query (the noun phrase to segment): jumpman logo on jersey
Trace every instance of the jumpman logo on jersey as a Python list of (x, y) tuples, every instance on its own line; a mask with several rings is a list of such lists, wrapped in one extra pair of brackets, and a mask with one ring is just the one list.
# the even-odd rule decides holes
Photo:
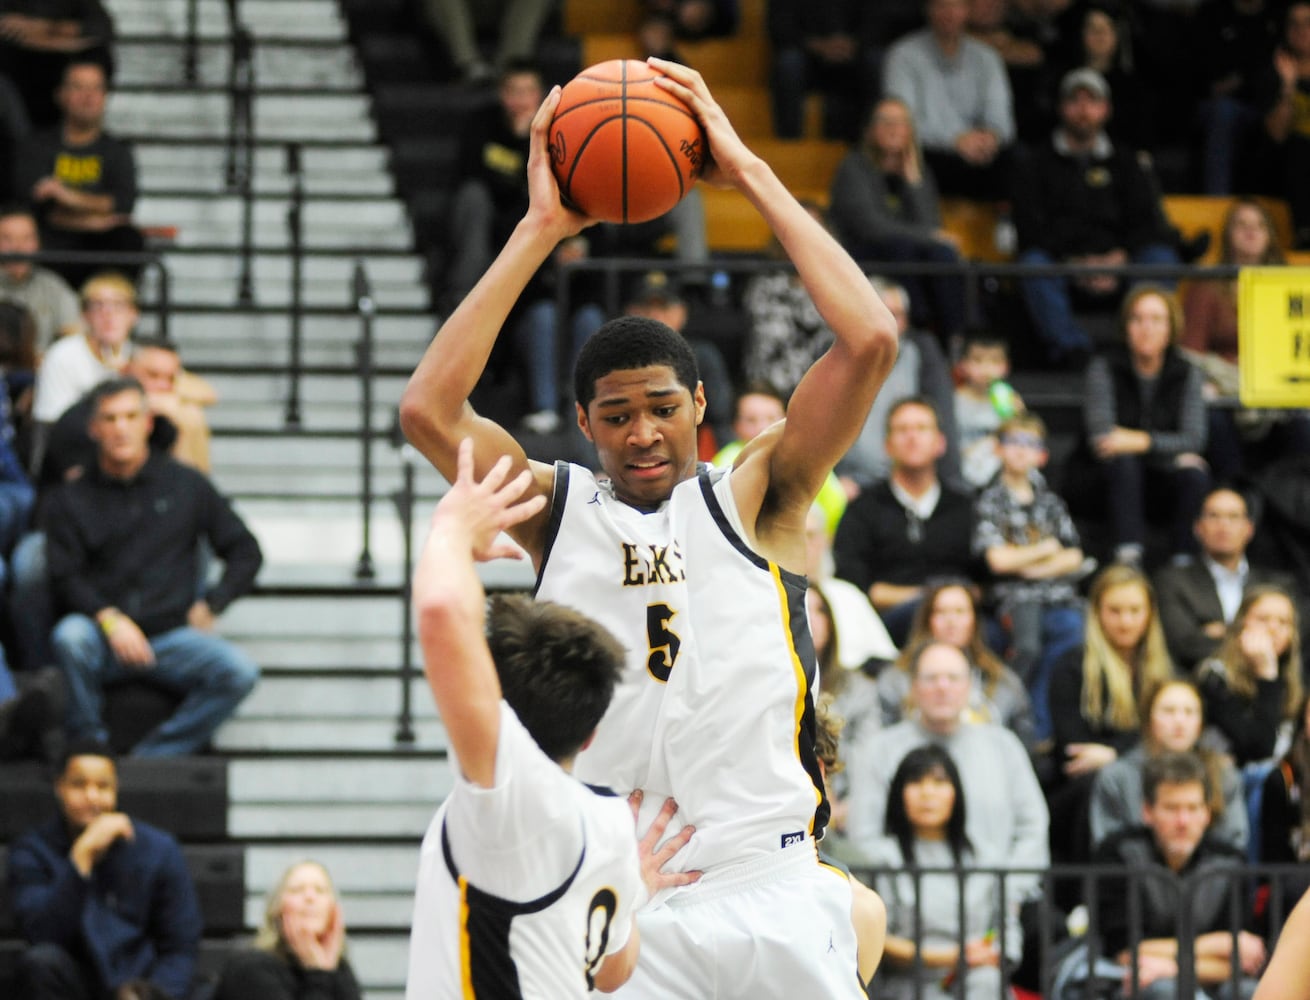
[(593, 497), (588, 501), (588, 505), (593, 505), (591, 504), (600, 505), (601, 504), (600, 495), (600, 491), (593, 492)]
[(832, 933), (830, 930), (829, 941), (829, 945), (826, 953), (835, 953), (836, 951), (833, 939)]

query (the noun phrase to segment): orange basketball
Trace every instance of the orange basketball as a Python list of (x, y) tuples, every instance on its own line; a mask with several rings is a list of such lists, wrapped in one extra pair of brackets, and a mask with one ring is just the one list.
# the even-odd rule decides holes
[(702, 128), (687, 104), (654, 84), (659, 75), (642, 62), (634, 60), (611, 60), (585, 69), (564, 87), (550, 127), (549, 144), (552, 166), (564, 199), (586, 215), (610, 222), (635, 223), (653, 219), (669, 211), (689, 191), (702, 170), (707, 146)]

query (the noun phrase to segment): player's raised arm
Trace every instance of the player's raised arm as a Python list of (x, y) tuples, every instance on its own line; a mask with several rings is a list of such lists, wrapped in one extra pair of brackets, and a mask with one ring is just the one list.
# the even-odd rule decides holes
[[(400, 422), (406, 436), (447, 479), (454, 479), (458, 446), (466, 437), (474, 443), (474, 475), (482, 475), (503, 455), (511, 458), (511, 475), (532, 466), (533, 480), (528, 493), (550, 495), (551, 467), (528, 462), (523, 449), (507, 430), (475, 412), (468, 399), (483, 373), (496, 340), (510, 312), (524, 289), (561, 240), (577, 234), (591, 221), (563, 206), (550, 167), (547, 145), (548, 129), (560, 95), (558, 86), (547, 95), (532, 122), (528, 167), (530, 207), (493, 263), (442, 326), (411, 377), (400, 403)], [(511, 533), (535, 555), (539, 548), (534, 544), (543, 517), (516, 526)]]
[(769, 477), (770, 508), (800, 509), (802, 517), (829, 471), (857, 438), (871, 404), (895, 360), (898, 348), (897, 324), (853, 259), (787, 190), (770, 167), (744, 145), (696, 70), (652, 58), (650, 64), (668, 76), (661, 84), (683, 98), (695, 111), (706, 129), (710, 158), (702, 178), (711, 184), (728, 185), (740, 191), (765, 218), (794, 265), (823, 319), (835, 334), (835, 344), (807, 373), (792, 396), (781, 437), (772, 449)]
[(480, 482), (474, 476), (474, 442), (466, 439), (458, 445), (454, 486), (435, 507), (430, 530), (413, 578), (413, 597), (427, 679), (463, 774), (471, 783), (485, 787), (493, 785), (500, 716), (501, 685), (484, 636), (485, 594), (475, 568), (476, 561), (521, 554), (513, 546), (495, 541), (500, 533), (541, 513), (547, 501), (541, 494), (524, 497), (532, 478), (526, 468), (510, 479), (511, 457), (500, 457)]

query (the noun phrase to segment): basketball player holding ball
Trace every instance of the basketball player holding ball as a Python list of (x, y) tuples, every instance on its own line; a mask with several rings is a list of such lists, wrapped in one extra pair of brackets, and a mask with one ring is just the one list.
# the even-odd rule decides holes
[(693, 355), (683, 338), (649, 318), (624, 317), (607, 322), (584, 347), (575, 370), (578, 426), (596, 448), (602, 477), (578, 465), (532, 463), (507, 430), (478, 415), (468, 403), (514, 300), (557, 244), (595, 221), (564, 205), (549, 161), (548, 132), (560, 95), (552, 89), (533, 122), (529, 163), (530, 208), (491, 267), (439, 330), (403, 394), (400, 417), (407, 437), (452, 482), (461, 439), (472, 438), (477, 479), (504, 455), (511, 456), (510, 476), (529, 470), (528, 492), (547, 498), (541, 511), (508, 530), (539, 572), (536, 596), (576, 607), (606, 626), (628, 649), (624, 675), (591, 745), (575, 760), (575, 776), (622, 792), (644, 790), (642, 830), (665, 797), (675, 795), (680, 808), (668, 832), (692, 823), (697, 833), (669, 867), (705, 872), (700, 882), (668, 892), (638, 916), (643, 948), (635, 974), (616, 996), (646, 1000), (773, 996), (861, 999), (849, 882), (818, 862), (816, 844), (829, 816), (814, 748), (815, 657), (804, 613), (805, 516), (827, 473), (853, 442), (897, 354), (896, 323), (859, 268), (738, 136), (697, 71), (652, 58), (661, 86), (691, 107), (708, 140), (701, 179), (740, 191), (767, 220), (836, 340), (795, 389), (786, 419), (754, 438), (728, 471), (697, 467), (696, 432), (706, 406)]

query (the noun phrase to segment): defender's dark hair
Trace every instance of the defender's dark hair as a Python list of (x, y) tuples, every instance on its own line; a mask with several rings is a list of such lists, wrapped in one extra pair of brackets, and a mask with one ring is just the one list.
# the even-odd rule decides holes
[(1190, 751), (1168, 752), (1148, 756), (1142, 768), (1142, 778), (1143, 798), (1146, 803), (1153, 806), (1160, 786), (1165, 784), (1178, 785), (1195, 783), (1201, 786), (1204, 798), (1208, 802), (1211, 796), (1210, 777), (1205, 764), (1198, 754)]
[(651, 318), (638, 316), (621, 316), (608, 321), (585, 343), (575, 366), (575, 397), (585, 410), (595, 397), (595, 384), (598, 379), (614, 371), (640, 368), (656, 365), (666, 365), (673, 369), (678, 381), (693, 394), (700, 380), (695, 355), (685, 338), (665, 324)]
[(602, 626), (575, 610), (550, 602), (537, 602), (521, 595), (501, 595), (491, 598), (487, 620), (487, 640), (501, 683), (503, 696), (543, 752), (558, 763), (575, 755), (594, 731), (609, 704), (625, 658), (624, 647)]
[(914, 864), (914, 844), (915, 832), (904, 802), (906, 787), (934, 774), (940, 774), (949, 780), (955, 790), (955, 801), (946, 827), (946, 838), (956, 865), (963, 864), (963, 853), (971, 848), (966, 832), (966, 806), (964, 792), (958, 769), (947, 751), (937, 744), (926, 744), (912, 750), (902, 759), (891, 781), (885, 813), (884, 832), (896, 838), (906, 864)]

